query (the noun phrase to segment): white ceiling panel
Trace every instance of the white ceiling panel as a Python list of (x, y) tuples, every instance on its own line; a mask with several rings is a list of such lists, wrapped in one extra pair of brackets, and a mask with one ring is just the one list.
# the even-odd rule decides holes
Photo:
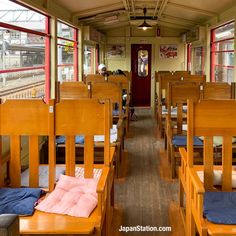
[(236, 5), (236, 0), (223, 0), (219, 1), (211, 0), (106, 0), (96, 1), (92, 0), (88, 1), (82, 0), (53, 0), (58, 4), (70, 11), (72, 15), (77, 17), (79, 22), (85, 25), (91, 25), (104, 32), (110, 29), (122, 26), (131, 25), (137, 25), (140, 18), (144, 16), (143, 12), (143, 8), (147, 8), (146, 16), (158, 18), (158, 20), (151, 20), (153, 24), (166, 24), (170, 27), (182, 29), (184, 30), (189, 27), (200, 24), (204, 22), (212, 17), (216, 16), (224, 10)]

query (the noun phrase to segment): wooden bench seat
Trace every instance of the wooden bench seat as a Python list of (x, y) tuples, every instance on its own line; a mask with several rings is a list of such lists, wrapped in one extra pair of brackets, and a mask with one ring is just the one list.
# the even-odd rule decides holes
[[(180, 151), (186, 162), (186, 184), (185, 188), (186, 192), (186, 235), (195, 235), (197, 230), (200, 235), (235, 235), (235, 231), (236, 225), (226, 225), (213, 223), (207, 220), (203, 215), (203, 208), (204, 196), (206, 192), (220, 192), (218, 191), (229, 192), (234, 191), (232, 184), (232, 171), (234, 168), (232, 165), (232, 154), (233, 150), (232, 141), (232, 137), (236, 135), (236, 128), (235, 124), (236, 114), (236, 100), (203, 100), (198, 103), (188, 102), (188, 131), (187, 135), (188, 141), (187, 150), (183, 149)], [(199, 167), (195, 167), (193, 160), (193, 135), (204, 136), (203, 166)], [(222, 153), (222, 161), (220, 165), (216, 166), (214, 165), (213, 136), (223, 136)], [(222, 170), (222, 186), (214, 186), (214, 170)], [(196, 171), (202, 168), (204, 175), (204, 180), (202, 183)]]
[(86, 83), (106, 82), (110, 82), (117, 83), (121, 85), (122, 90), (125, 90), (127, 95), (126, 101), (126, 105), (124, 109), (125, 111), (124, 115), (125, 123), (125, 133), (128, 133), (130, 120), (130, 110), (129, 110), (131, 86), (131, 80), (128, 79), (130, 78), (123, 75), (109, 75), (108, 77), (104, 77), (101, 75), (93, 75), (91, 74), (86, 76)]
[[(10, 187), (20, 187), (21, 173), (20, 136), (25, 135), (29, 136), (29, 183), (30, 187), (38, 187), (39, 182), (38, 178), (39, 166), (39, 135), (48, 136), (49, 170), (49, 193), (54, 190), (55, 182), (55, 169), (56, 163), (55, 140), (56, 135), (62, 135), (66, 136), (66, 175), (75, 176), (75, 145), (74, 138), (77, 133), (85, 135), (84, 174), (84, 178), (93, 178), (93, 168), (102, 168), (102, 173), (97, 186), (98, 201), (98, 205), (88, 218), (72, 217), (64, 215), (40, 212), (37, 209), (32, 216), (20, 216), (20, 235), (44, 235), (48, 234), (61, 235), (109, 235), (109, 229), (111, 222), (113, 207), (112, 197), (113, 182), (114, 178), (112, 162), (114, 154), (114, 147), (110, 147), (111, 107), (110, 101), (106, 100), (102, 102), (92, 99), (85, 99), (83, 100), (65, 100), (54, 105), (54, 100), (47, 104), (40, 100), (9, 100), (0, 105), (0, 135), (10, 135), (11, 144), (10, 147), (11, 151), (10, 162)], [(96, 134), (105, 136), (104, 149), (104, 164), (100, 165), (94, 164), (94, 151), (93, 136)]]
[[(185, 119), (184, 118), (183, 106), (186, 105), (187, 99), (190, 98), (194, 100), (194, 101), (198, 101), (200, 98), (200, 87), (198, 83), (190, 82), (173, 82), (168, 84), (167, 101), (168, 112), (167, 116), (166, 125), (167, 125), (166, 132), (168, 160), (170, 161), (171, 169), (171, 175), (173, 179), (176, 175), (176, 152), (178, 152), (179, 146), (175, 145), (173, 141), (176, 136), (179, 135), (184, 135), (182, 128), (184, 123), (183, 123)], [(173, 130), (173, 120), (171, 116), (171, 106), (176, 107), (177, 107), (177, 118), (176, 120), (177, 124), (177, 128)], [(173, 131), (176, 130), (176, 132)]]
[[(119, 110), (119, 117), (113, 117), (113, 121), (117, 126), (117, 141), (110, 145), (116, 147), (115, 168), (116, 166), (116, 176), (119, 177), (124, 157), (124, 135), (123, 124), (122, 101), (122, 91), (121, 84), (117, 83), (108, 82), (104, 82), (104, 78), (101, 82), (100, 78), (102, 77), (95, 75), (95, 77), (89, 76), (90, 80), (89, 84), (85, 84), (81, 82), (65, 82), (60, 85), (59, 89), (60, 99), (73, 99), (94, 98), (103, 100), (104, 99), (110, 99), (112, 104), (118, 104)], [(104, 142), (94, 142), (95, 147), (97, 152), (102, 152), (104, 146)], [(76, 147), (83, 149), (84, 144), (76, 144)], [(61, 149), (66, 145), (63, 144), (58, 144), (57, 147)], [(93, 82), (92, 78), (98, 78), (98, 81)]]
[[(224, 99), (226, 100), (235, 98), (235, 93), (234, 91), (235, 85), (234, 83), (228, 84), (229, 83), (224, 83), (206, 82), (206, 83), (200, 86), (201, 87), (200, 96), (201, 99), (212, 100), (217, 100)], [(181, 164), (179, 170), (179, 204), (181, 211), (184, 224), (185, 224), (186, 220), (185, 207), (184, 201), (187, 185), (187, 154), (182, 147), (181, 149), (180, 147), (181, 160)], [(222, 151), (222, 146), (218, 146), (216, 149), (218, 153)], [(203, 169), (203, 166), (199, 167), (197, 168), (199, 169)], [(233, 150), (235, 150), (235, 145), (233, 145)]]

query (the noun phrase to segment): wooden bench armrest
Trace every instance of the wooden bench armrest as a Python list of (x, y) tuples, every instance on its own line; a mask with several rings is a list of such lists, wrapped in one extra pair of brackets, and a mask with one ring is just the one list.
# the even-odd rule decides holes
[(113, 159), (114, 161), (116, 147), (112, 146), (111, 148), (110, 146), (110, 164), (113, 164)]
[(187, 161), (187, 152), (185, 148), (184, 147), (180, 147), (182, 148), (179, 148), (179, 152), (181, 156), (181, 160), (182, 158), (181, 163), (182, 161), (183, 160), (186, 165)]
[(171, 144), (172, 142), (173, 133), (172, 126), (172, 121), (170, 115), (166, 115), (164, 116), (165, 122), (165, 124), (166, 128), (165, 126), (166, 130), (167, 136), (170, 140)]
[(194, 187), (197, 194), (203, 194), (205, 191), (204, 186), (197, 174), (194, 168), (188, 168), (190, 181), (191, 181)]
[(102, 173), (98, 182), (97, 189), (97, 193), (102, 193), (104, 190), (107, 183), (108, 178), (110, 169), (110, 167), (104, 166), (102, 170)]
[(117, 138), (118, 142), (122, 140), (123, 138), (124, 133), (123, 130), (123, 123), (124, 123), (123, 119), (119, 119), (117, 123)]
[(123, 119), (121, 118), (119, 118), (117, 124), (117, 131), (121, 128), (123, 128)]

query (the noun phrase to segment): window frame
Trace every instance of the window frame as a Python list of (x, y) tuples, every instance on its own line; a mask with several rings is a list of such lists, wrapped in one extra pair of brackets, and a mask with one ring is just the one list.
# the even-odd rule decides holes
[[(216, 53), (223, 55), (223, 53), (233, 53), (234, 55), (234, 49), (228, 50), (216, 50), (216, 45), (217, 43), (228, 42), (232, 40), (234, 45), (235, 34), (234, 33), (234, 37), (230, 37), (218, 40), (215, 39), (215, 31), (220, 28), (230, 24), (233, 23), (235, 24), (235, 22), (236, 21), (232, 20), (212, 29), (211, 28), (211, 33), (210, 52), (210, 78), (211, 82), (218, 82), (215, 78), (215, 67), (217, 66), (223, 68), (230, 68), (234, 69), (235, 68), (234, 64), (233, 66), (231, 65), (217, 64), (215, 63), (216, 59)], [(227, 81), (225, 81), (223, 77), (223, 82), (231, 82), (227, 80), (229, 79), (227, 78), (226, 77)]]
[(43, 66), (27, 67), (11, 69), (0, 69), (0, 73), (7, 73), (14, 72), (31, 70), (44, 69), (45, 71), (45, 85), (44, 98), (46, 102), (49, 102), (50, 96), (50, 38), (51, 38), (49, 25), (50, 17), (28, 6), (21, 3), (15, 2), (15, 3), (35, 12), (36, 12), (45, 16), (45, 32), (38, 31), (23, 27), (3, 22), (0, 21), (0, 27), (7, 28), (5, 29), (13, 30), (21, 32), (28, 33), (43, 37), (45, 38), (45, 52), (44, 50), (45, 56), (45, 65)]
[[(60, 23), (65, 25), (73, 29), (74, 30), (73, 35), (73, 40), (65, 37), (58, 36), (58, 31), (57, 34), (57, 46), (64, 46), (68, 47), (73, 48), (73, 63), (62, 64), (58, 64), (58, 60), (57, 63), (57, 68), (62, 67), (73, 67), (74, 71), (74, 81), (78, 81), (79, 80), (78, 73), (78, 47), (79, 43), (78, 40), (78, 36), (79, 30), (75, 27), (68, 24), (58, 19), (57, 24)], [(73, 43), (73, 46), (67, 45), (60, 43), (58, 43), (58, 39)]]

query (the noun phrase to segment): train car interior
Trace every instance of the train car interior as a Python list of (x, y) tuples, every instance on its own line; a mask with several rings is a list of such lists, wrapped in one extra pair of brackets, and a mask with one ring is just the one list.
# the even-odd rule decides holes
[(77, 235), (110, 236), (140, 235), (149, 236), (197, 236), (218, 235), (227, 236), (236, 235), (236, 183), (236, 130), (235, 126), (236, 62), (234, 55), (236, 48), (235, 24), (236, 14), (236, 0), (214, 0), (105, 0), (95, 1), (73, 0), (0, 0), (0, 236), (35, 236), (44, 235), (73, 236)]

